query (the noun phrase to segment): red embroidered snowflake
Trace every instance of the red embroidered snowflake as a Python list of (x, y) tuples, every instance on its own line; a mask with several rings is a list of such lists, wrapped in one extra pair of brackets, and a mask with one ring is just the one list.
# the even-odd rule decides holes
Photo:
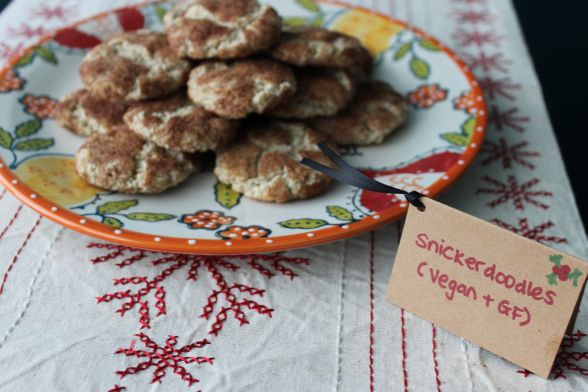
[(460, 46), (466, 47), (474, 45), (479, 47), (491, 45), (498, 48), (501, 37), (497, 35), (491, 31), (485, 32), (481, 32), (476, 30), (470, 31), (460, 30), (453, 34), (454, 40), (455, 38)]
[(548, 235), (544, 232), (555, 225), (550, 221), (544, 222), (538, 225), (530, 226), (527, 218), (519, 218), (518, 222), (518, 226), (508, 223), (499, 219), (493, 219), (491, 222), (518, 235), (520, 235), (524, 237), (544, 244), (549, 243), (567, 243), (567, 239), (560, 237)]
[(36, 26), (34, 27), (25, 23), (21, 23), (18, 27), (9, 27), (7, 30), (8, 34), (15, 38), (22, 38), (26, 39), (40, 37), (48, 33), (48, 32), (44, 27), (40, 26)]
[(467, 10), (460, 10), (455, 12), (454, 14), (456, 17), (457, 22), (462, 23), (469, 23), (473, 24), (482, 23), (488, 23), (494, 21), (494, 16), (484, 10), (482, 11), (478, 11), (469, 9)]
[(510, 60), (505, 59), (501, 53), (496, 53), (491, 55), (481, 52), (475, 56), (466, 54), (464, 57), (466, 61), (472, 70), (480, 69), (485, 72), (497, 71), (505, 73), (509, 72), (507, 66), (511, 64)]
[(177, 343), (177, 336), (169, 336), (163, 346), (159, 345), (149, 337), (143, 333), (135, 334), (144, 345), (146, 349), (139, 350), (135, 348), (136, 340), (131, 341), (130, 348), (120, 348), (114, 353), (130, 357), (134, 357), (143, 361), (138, 364), (116, 372), (121, 378), (153, 368), (153, 374), (151, 383), (160, 382), (165, 376), (168, 369), (185, 381), (189, 386), (200, 381), (185, 368), (185, 365), (192, 364), (213, 364), (214, 358), (202, 356), (191, 356), (187, 354), (192, 351), (203, 347), (211, 343), (205, 339), (188, 344), (181, 347), (176, 347)]
[(13, 47), (8, 45), (4, 43), (0, 43), (0, 58), (4, 59), (8, 59), (11, 58), (19, 53), (23, 50), (24, 46), (25, 45), (21, 43)]
[(66, 6), (62, 4), (56, 5), (41, 4), (30, 14), (34, 17), (37, 17), (49, 20), (55, 19), (57, 20), (66, 21), (70, 17), (75, 15), (76, 11), (75, 7), (71, 6)]
[(534, 164), (530, 162), (527, 158), (540, 156), (540, 152), (524, 150), (528, 145), (528, 141), (523, 141), (515, 144), (509, 145), (505, 138), (501, 138), (496, 142), (488, 140), (483, 144), (481, 152), (483, 159), (479, 162), (484, 166), (496, 161), (500, 162), (502, 164), (502, 168), (509, 169), (513, 167), (513, 163), (517, 163), (532, 170), (536, 167)]
[[(588, 376), (588, 367), (581, 365), (582, 361), (588, 361), (588, 351), (569, 351), (578, 342), (582, 341), (586, 334), (578, 330), (571, 335), (565, 335), (555, 360), (551, 373), (554, 379), (567, 378), (566, 371), (576, 373), (582, 376)], [(532, 374), (529, 370), (523, 369), (516, 372), (521, 374), (526, 378)]]
[(521, 84), (516, 84), (511, 81), (510, 78), (496, 79), (489, 77), (485, 77), (478, 80), (484, 91), (490, 99), (495, 99), (499, 95), (510, 100), (514, 100), (515, 98), (508, 90), (517, 90), (521, 88)]
[(448, 94), (448, 90), (440, 87), (439, 84), (433, 84), (429, 85), (423, 85), (419, 87), (415, 90), (409, 93), (408, 98), (408, 102), (415, 107), (423, 109), (431, 107), (436, 103), (445, 100)]
[(126, 387), (115, 384), (112, 388), (107, 391), (108, 392), (120, 392), (127, 389)]
[(226, 272), (234, 272), (242, 268), (235, 262), (243, 262), (268, 279), (278, 274), (292, 279), (298, 275), (284, 264), (310, 264), (307, 258), (289, 257), (279, 254), (224, 256), (212, 256), (169, 254), (163, 254), (110, 244), (92, 243), (87, 247), (109, 250), (109, 254), (91, 259), (94, 264), (125, 257), (116, 265), (122, 268), (153, 256), (158, 257), (151, 261), (152, 266), (166, 266), (152, 278), (144, 276), (136, 276), (114, 279), (114, 286), (131, 287), (97, 297), (97, 303), (117, 301), (124, 302), (116, 312), (123, 316), (130, 310), (137, 309), (141, 328), (150, 328), (152, 308), (149, 301), (151, 296), (156, 317), (165, 314), (167, 309), (166, 292), (163, 282), (179, 270), (186, 270), (186, 280), (197, 281), (200, 269), (206, 271), (215, 285), (207, 299), (200, 316), (206, 319), (215, 318), (209, 334), (217, 335), (230, 315), (242, 325), (248, 323), (246, 312), (254, 312), (258, 314), (271, 316), (273, 310), (257, 301), (255, 297), (263, 297), (265, 291), (248, 285), (227, 282)]
[(523, 132), (525, 130), (521, 124), (531, 121), (529, 117), (525, 116), (518, 115), (519, 109), (515, 107), (503, 111), (496, 106), (497, 105), (492, 105), (489, 112), (489, 122), (493, 124), (499, 132), (508, 127), (515, 130), (519, 132)]
[(490, 188), (481, 188), (477, 190), (476, 194), (486, 194), (497, 195), (498, 197), (486, 204), (493, 208), (506, 202), (511, 201), (516, 209), (524, 210), (526, 204), (530, 204), (543, 209), (548, 209), (549, 206), (538, 200), (539, 197), (551, 197), (553, 193), (545, 191), (537, 191), (532, 189), (541, 181), (536, 178), (520, 184), (518, 183), (514, 176), (509, 175), (506, 183), (487, 176), (482, 177), (483, 181), (494, 187)]

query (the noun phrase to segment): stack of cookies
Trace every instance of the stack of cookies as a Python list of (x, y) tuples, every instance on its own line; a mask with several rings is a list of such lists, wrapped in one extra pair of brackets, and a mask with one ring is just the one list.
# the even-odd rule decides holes
[(322, 138), (336, 145), (366, 145), (378, 143), (405, 122), (407, 109), (404, 99), (385, 83), (368, 80), (372, 65), (370, 54), (356, 38), (315, 27), (283, 28), (280, 17), (273, 8), (253, 0), (189, 0), (174, 6), (164, 18), (165, 33), (142, 30), (117, 36), (91, 50), (81, 64), (80, 73), (84, 88), (65, 96), (59, 104), (56, 118), (63, 126), (80, 135), (89, 137), (76, 153), (76, 167), (79, 175), (94, 186), (123, 193), (158, 193), (181, 183), (193, 173), (204, 170), (212, 152), (216, 153), (214, 172), (218, 179), (250, 198), (280, 203), (322, 194), (331, 182), (330, 178), (298, 163), (304, 157), (328, 164), (316, 144)]

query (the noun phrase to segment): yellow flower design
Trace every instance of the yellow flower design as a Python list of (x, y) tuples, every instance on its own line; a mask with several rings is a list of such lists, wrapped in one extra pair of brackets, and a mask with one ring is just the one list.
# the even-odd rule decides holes
[(18, 166), (15, 173), (21, 182), (27, 185), (40, 195), (62, 206), (70, 206), (82, 203), (89, 200), (99, 193), (103, 191), (90, 185), (77, 175), (75, 168), (75, 161), (73, 157), (53, 156), (42, 156), (29, 159)]
[(333, 30), (348, 34), (356, 37), (360, 39), (374, 57), (376, 57), (390, 46), (392, 37), (405, 28), (403, 25), (394, 22), (384, 17), (362, 10), (356, 9), (344, 14), (335, 21), (332, 26)]

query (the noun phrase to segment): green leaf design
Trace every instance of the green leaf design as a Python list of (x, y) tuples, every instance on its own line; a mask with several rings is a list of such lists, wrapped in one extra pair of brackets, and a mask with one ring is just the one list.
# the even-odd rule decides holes
[(111, 217), (105, 217), (102, 219), (102, 223), (111, 227), (120, 228), (124, 226), (123, 222), (122, 222), (118, 219)]
[(451, 144), (461, 147), (467, 146), (470, 141), (476, 126), (476, 117), (470, 117), (461, 125), (462, 132), (450, 132), (441, 134), (440, 137)]
[(42, 59), (51, 64), (56, 65), (58, 64), (58, 61), (55, 55), (51, 50), (44, 46), (39, 46), (35, 47), (34, 52), (39, 55)]
[(0, 146), (5, 148), (9, 150), (13, 142), (13, 138), (11, 134), (2, 128), (0, 126)]
[(239, 204), (242, 194), (233, 190), (230, 185), (225, 184), (217, 181), (214, 188), (215, 192), (215, 198), (218, 203), (225, 208), (230, 209)]
[(582, 276), (583, 273), (579, 270), (576, 268), (572, 273), (568, 274), (568, 278), (573, 281), (573, 286), (576, 287), (578, 286), (578, 280), (580, 276)]
[(425, 38), (422, 38), (418, 40), (418, 43), (421, 48), (431, 51), (439, 51), (440, 49), (436, 44), (429, 40)]
[(25, 151), (37, 151), (46, 149), (54, 145), (54, 139), (50, 138), (48, 139), (34, 138), (36, 139), (31, 139), (23, 141), (17, 142), (14, 146), (14, 150)]
[(469, 136), (473, 134), (476, 127), (476, 125), (477, 121), (475, 117), (470, 117), (462, 124), (461, 128), (464, 133)]
[(35, 57), (36, 53), (33, 51), (24, 56), (19, 59), (15, 65), (15, 67), (22, 67), (31, 64)]
[(411, 61), (410, 64), (410, 68), (413, 74), (417, 77), (421, 79), (426, 79), (429, 77), (430, 73), (430, 67), (428, 63), (422, 59), (416, 56), (414, 56)]
[(157, 15), (160, 19), (161, 20), (163, 20), (164, 17), (167, 12), (167, 10), (163, 7), (159, 5), (155, 5), (155, 11)]
[(97, 213), (101, 215), (113, 214), (132, 207), (138, 205), (138, 200), (125, 200), (121, 201), (114, 201), (105, 203), (97, 207)]
[(174, 215), (159, 213), (144, 213), (138, 212), (140, 213), (133, 213), (125, 215), (128, 219), (135, 220), (151, 222), (155, 222), (169, 220), (176, 218), (176, 216)]
[(546, 276), (548, 280), (549, 285), (557, 285), (557, 275), (554, 273), (550, 273), (552, 274), (546, 275)]
[(311, 0), (297, 0), (297, 3), (301, 6), (309, 11), (314, 12), (321, 12), (321, 8), (320, 7), (315, 1)]
[(442, 139), (456, 146), (463, 147), (467, 146), (467, 145), (469, 141), (469, 136), (462, 133), (454, 132), (449, 132), (447, 133), (443, 133), (440, 135), (441, 139)]
[(561, 260), (563, 259), (563, 255), (559, 254), (555, 255), (551, 255), (549, 258), (550, 262), (551, 262), (557, 266), (559, 267), (561, 264)]
[(346, 221), (352, 221), (353, 219), (353, 214), (348, 210), (342, 207), (334, 205), (327, 207), (327, 211), (329, 215), (339, 220)]
[(325, 220), (317, 219), (304, 218), (300, 219), (292, 219), (278, 223), (283, 227), (293, 229), (313, 229), (324, 226), (329, 224)]
[(293, 27), (297, 27), (306, 25), (307, 21), (307, 19), (303, 17), (289, 17), (283, 19), (283, 23), (288, 26)]
[(30, 136), (35, 134), (41, 129), (42, 125), (41, 121), (37, 119), (32, 120), (28, 121), (19, 124), (16, 128), (15, 134), (17, 138), (22, 138)]
[(319, 27), (323, 25), (325, 21), (325, 18), (321, 15), (320, 15), (316, 17), (309, 22), (309, 25)]
[(412, 41), (409, 41), (400, 46), (394, 55), (394, 60), (399, 60), (405, 57), (410, 51), (412, 47), (413, 43)]

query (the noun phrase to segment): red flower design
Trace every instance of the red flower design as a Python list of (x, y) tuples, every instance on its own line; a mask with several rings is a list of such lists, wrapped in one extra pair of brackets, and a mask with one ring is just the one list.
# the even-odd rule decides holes
[(254, 238), (263, 238), (268, 236), (272, 231), (268, 229), (261, 226), (241, 226), (235, 225), (219, 231), (216, 234), (218, 237), (225, 240), (242, 239), (244, 240)]
[(28, 94), (22, 97), (21, 102), (25, 107), (25, 111), (30, 114), (40, 119), (44, 119), (51, 118), (53, 115), (57, 105), (57, 101), (47, 96), (36, 96)]
[(459, 110), (463, 110), (469, 114), (476, 114), (476, 99), (474, 93), (471, 91), (466, 91), (453, 101), (455, 109)]
[(229, 216), (225, 216), (224, 213), (218, 211), (202, 210), (191, 215), (187, 214), (182, 216), (179, 222), (187, 224), (190, 228), (195, 229), (215, 230), (224, 225), (228, 225), (233, 223), (236, 218)]
[(409, 94), (408, 101), (411, 104), (415, 107), (423, 109), (428, 108), (432, 106), (436, 103), (445, 100), (447, 96), (448, 91), (442, 88), (437, 84), (430, 85), (423, 85), (414, 91)]
[(24, 82), (12, 68), (5, 73), (4, 78), (0, 79), (0, 92), (5, 93), (16, 90), (20, 90), (24, 84)]

